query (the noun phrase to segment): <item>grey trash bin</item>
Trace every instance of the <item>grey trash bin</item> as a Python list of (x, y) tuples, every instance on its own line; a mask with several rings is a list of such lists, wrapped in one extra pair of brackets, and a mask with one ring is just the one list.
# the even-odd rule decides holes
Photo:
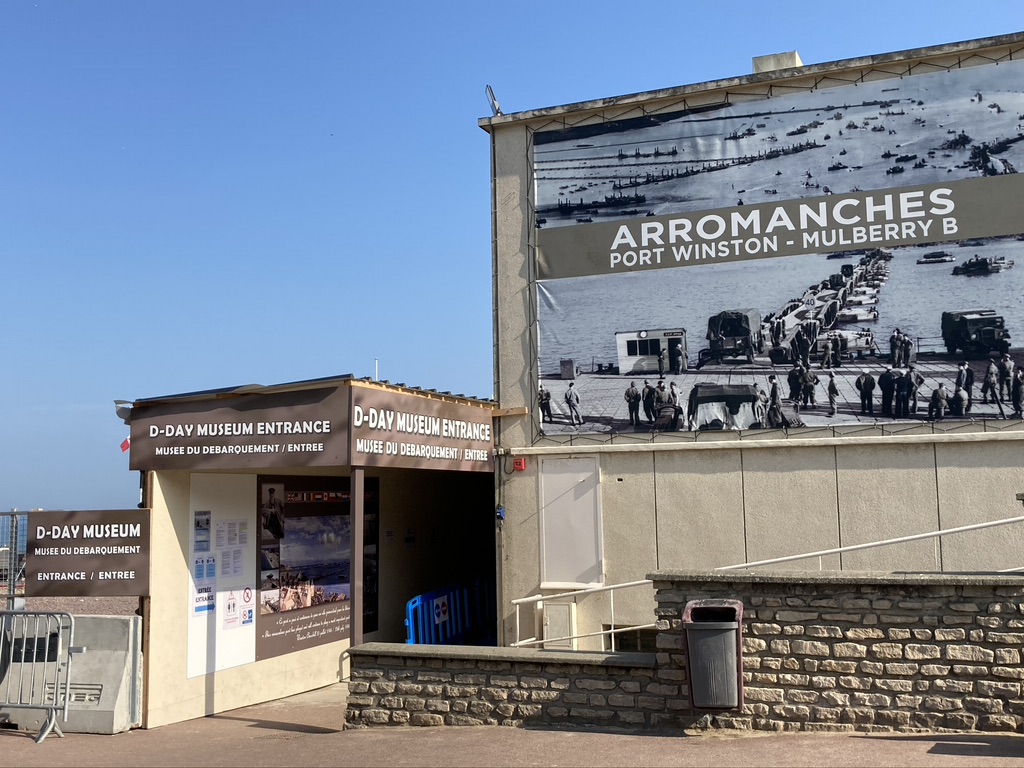
[(574, 359), (562, 359), (560, 362), (560, 378), (563, 380), (572, 379), (576, 378)]
[(738, 600), (718, 600), (707, 599), (690, 601), (685, 606), (682, 619), (689, 695), (691, 709), (717, 711), (741, 709), (743, 705), (741, 632), (743, 604)]

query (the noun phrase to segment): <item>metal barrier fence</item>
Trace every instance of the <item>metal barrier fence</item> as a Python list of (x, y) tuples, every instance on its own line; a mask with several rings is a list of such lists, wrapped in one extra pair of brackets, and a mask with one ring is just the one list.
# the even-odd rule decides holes
[(20, 611), (0, 611), (0, 709), (41, 709), (46, 711), (46, 718), (34, 741), (41, 743), (52, 730), (63, 736), (57, 721), (58, 714), (66, 723), (70, 698), (72, 655), (86, 650), (74, 646), (74, 618), (67, 613)]
[(27, 514), (12, 509), (10, 512), (0, 512), (0, 589), (7, 605), (0, 606), (9, 610), (15, 607), (15, 597), (24, 594), (24, 560), (27, 529)]

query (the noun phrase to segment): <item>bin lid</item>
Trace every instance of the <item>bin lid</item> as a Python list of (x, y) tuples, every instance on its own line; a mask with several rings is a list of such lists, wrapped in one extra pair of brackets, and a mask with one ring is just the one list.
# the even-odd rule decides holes
[(699, 629), (735, 629), (739, 627), (739, 622), (708, 621), (682, 621), (683, 627)]

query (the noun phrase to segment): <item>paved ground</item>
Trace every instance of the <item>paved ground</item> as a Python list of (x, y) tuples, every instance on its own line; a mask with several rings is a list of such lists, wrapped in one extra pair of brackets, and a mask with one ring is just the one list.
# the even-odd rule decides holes
[(53, 734), (37, 746), (29, 733), (0, 730), (0, 764), (14, 766), (140, 766), (275, 766), (650, 766), (755, 766), (766, 768), (782, 766), (1024, 766), (1024, 736), (1001, 734), (868, 735), (727, 733), (669, 736), (491, 727), (342, 729), (345, 689), (344, 683), (298, 696), (170, 726), (109, 736), (69, 734), (62, 739)]

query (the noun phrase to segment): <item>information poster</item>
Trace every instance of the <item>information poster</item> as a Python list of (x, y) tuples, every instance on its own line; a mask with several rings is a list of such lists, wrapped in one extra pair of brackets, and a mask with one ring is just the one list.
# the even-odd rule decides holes
[(255, 523), (253, 504), (256, 497), (256, 482), (253, 476), (203, 474), (191, 475), (190, 499), (191, 517), (190, 577), (191, 587), (188, 609), (188, 677), (195, 677), (253, 662), (255, 658), (255, 618), (257, 574), (252, 564), (257, 542), (253, 534)]

